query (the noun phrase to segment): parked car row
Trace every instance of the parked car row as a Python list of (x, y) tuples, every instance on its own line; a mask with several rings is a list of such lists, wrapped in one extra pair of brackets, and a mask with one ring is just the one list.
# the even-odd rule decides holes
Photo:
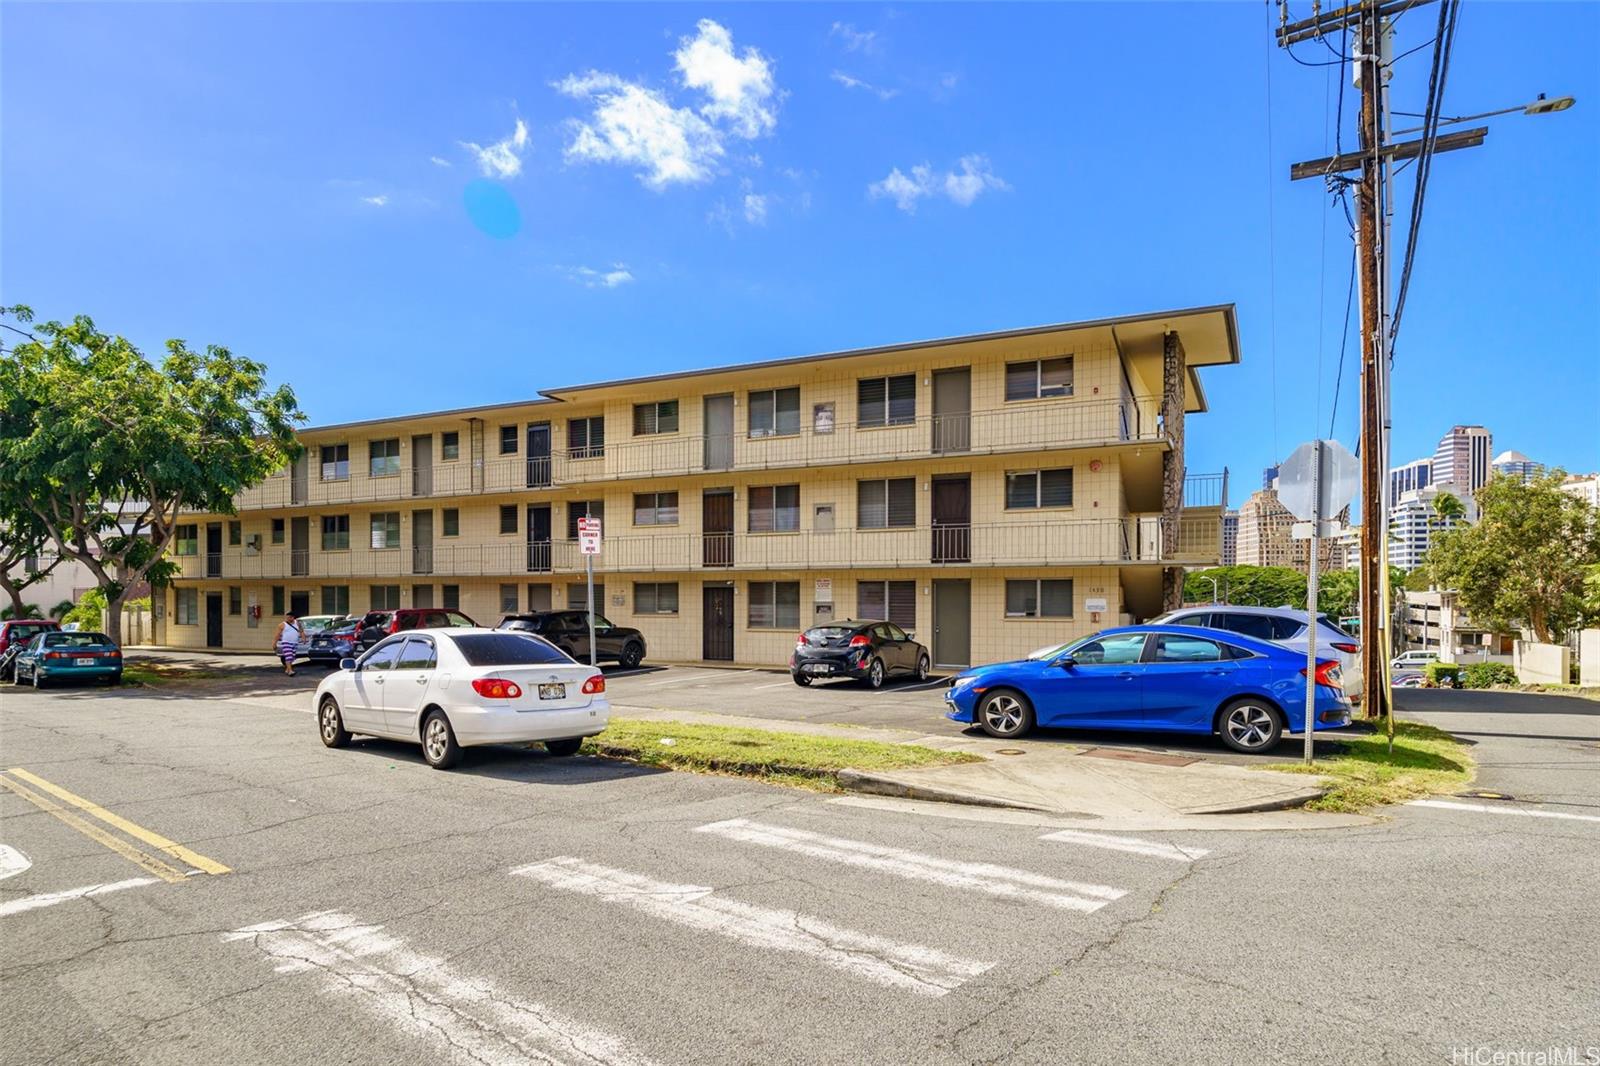
[(16, 687), (31, 683), (36, 690), (61, 681), (102, 681), (112, 685), (120, 684), (123, 676), (122, 650), (105, 634), (93, 631), (62, 631), (52, 623), (52, 628), (39, 630), (25, 643), (12, 642), (0, 656), (0, 676), (8, 677)]

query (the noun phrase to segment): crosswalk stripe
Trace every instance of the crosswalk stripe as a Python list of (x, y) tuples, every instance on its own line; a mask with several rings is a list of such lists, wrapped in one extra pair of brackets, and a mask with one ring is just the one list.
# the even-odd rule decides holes
[(90, 896), (95, 896), (156, 883), (158, 879), (145, 877), (129, 879), (107, 884), (92, 885), (66, 890), (29, 896), (7, 901), (0, 905), (0, 916), (7, 916)]
[(1137, 838), (1072, 830), (1062, 830), (1044, 835), (1039, 839), (1063, 842), (1177, 861), (1192, 861), (1208, 855), (1209, 849), (1199, 848)]
[(962, 958), (930, 948), (849, 930), (791, 910), (763, 907), (713, 896), (711, 887), (667, 883), (568, 856), (515, 868), (511, 872), (559, 889), (628, 906), (650, 915), (698, 930), (717, 934), (753, 947), (802, 955), (874, 983), (929, 996), (941, 996), (989, 969), (993, 965)]
[(450, 1057), (491, 1066), (519, 1066), (530, 1063), (579, 1066), (654, 1066), (651, 1060), (617, 1036), (579, 1023), (543, 1005), (510, 997), (486, 979), (457, 972), (444, 960), (413, 951), (381, 925), (368, 924), (338, 911), (313, 912), (292, 921), (267, 921), (222, 935), (227, 942), (250, 941), (275, 963), (277, 973), (320, 972), (327, 993), (346, 996), (400, 1028), (441, 1042)]
[(733, 819), (700, 826), (696, 831), (913, 879), (1084, 912), (1093, 912), (1124, 895), (1125, 891), (1108, 886), (1070, 881), (994, 864), (954, 861), (900, 849), (739, 819)]
[(1510, 806), (1496, 806), (1438, 800), (1419, 799), (1410, 801), (1409, 805), (1429, 808), (1505, 815), (1594, 822), (1600, 822), (1600, 816), (1579, 814), (1557, 811), (1535, 810)]

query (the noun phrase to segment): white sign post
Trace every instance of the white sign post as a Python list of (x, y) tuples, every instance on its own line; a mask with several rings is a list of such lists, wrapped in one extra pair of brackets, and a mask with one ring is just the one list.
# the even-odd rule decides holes
[(1309, 540), (1308, 589), (1307, 593), (1308, 637), (1304, 723), (1304, 763), (1312, 765), (1315, 716), (1316, 667), (1316, 641), (1318, 626), (1319, 564), (1320, 539), (1333, 531), (1329, 516), (1337, 515), (1349, 502), (1355, 491), (1358, 471), (1356, 458), (1337, 441), (1314, 440), (1298, 447), (1279, 469), (1279, 501), (1296, 517), (1302, 519), (1291, 531), (1293, 538)]
[(589, 662), (592, 668), (597, 665), (597, 652), (595, 639), (594, 586), (594, 557), (600, 553), (602, 540), (602, 527), (600, 518), (582, 516), (578, 521), (578, 535), (580, 551), (585, 558), (587, 583), (587, 611)]

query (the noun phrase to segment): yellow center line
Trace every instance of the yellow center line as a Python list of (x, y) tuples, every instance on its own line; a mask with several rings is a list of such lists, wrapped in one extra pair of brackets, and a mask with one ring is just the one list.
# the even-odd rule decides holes
[(71, 827), (165, 881), (175, 883), (186, 881), (186, 874), (152, 857), (69, 811), (4, 776), (0, 776), (0, 785), (60, 820)]
[(191, 866), (208, 874), (219, 875), (231, 872), (231, 868), (191, 850), (161, 835), (136, 824), (23, 769), (13, 767), (9, 773), (77, 807), (88, 814), (136, 839), (140, 840)]

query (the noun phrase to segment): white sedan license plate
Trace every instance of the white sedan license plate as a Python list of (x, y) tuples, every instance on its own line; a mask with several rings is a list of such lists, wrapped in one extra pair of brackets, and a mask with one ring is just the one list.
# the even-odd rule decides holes
[(89, 657), (81, 657), (75, 659), (75, 664), (78, 666), (92, 666), (96, 665), (96, 659)]
[(810, 674), (818, 674), (824, 675), (832, 673), (832, 666), (829, 664), (807, 664), (806, 668), (806, 672)]
[(539, 699), (544, 700), (557, 700), (566, 698), (566, 685), (562, 683), (540, 683), (539, 688)]

